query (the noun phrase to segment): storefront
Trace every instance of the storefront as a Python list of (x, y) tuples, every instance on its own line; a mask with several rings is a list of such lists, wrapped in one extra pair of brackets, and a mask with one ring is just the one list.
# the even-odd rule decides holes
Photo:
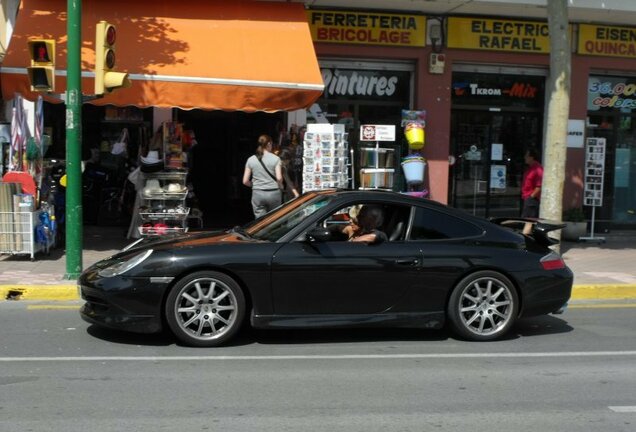
[[(524, 153), (530, 147), (542, 154), (545, 81), (548, 74), (548, 68), (541, 67), (549, 51), (547, 22), (521, 21), (499, 18), (467, 17), (449, 17), (447, 47), (453, 50), (451, 97), (452, 103), (450, 138), (449, 204), (477, 215), (488, 217), (519, 215), (521, 206), (520, 192), (524, 163)], [(485, 50), (493, 64), (486, 64), (481, 60), (476, 61), (477, 56), (483, 58)]]
[(597, 208), (597, 217), (602, 220), (612, 220), (612, 228), (634, 228), (636, 224), (636, 76), (626, 77), (590, 75), (588, 87), (588, 113), (587, 136), (605, 138), (606, 142), (603, 189), (603, 205)]
[[(403, 135), (401, 125), (401, 111), (412, 105), (413, 93), (413, 76), (415, 65), (409, 62), (358, 61), (348, 62), (337, 60), (319, 59), (325, 88), (323, 95), (308, 111), (308, 121), (344, 124), (353, 150), (354, 171), (361, 168), (360, 149), (372, 145), (367, 142), (359, 142), (360, 124), (395, 125), (397, 132), (395, 142), (382, 142), (382, 147), (392, 149), (393, 162), (391, 166), (395, 167), (395, 160), (399, 160), (406, 150), (403, 144)], [(400, 170), (396, 170), (395, 176), (389, 185), (395, 190), (402, 190), (403, 184)], [(354, 185), (360, 185), (360, 179), (356, 177)]]
[(417, 78), (424, 64), (418, 62), (426, 44), (426, 19), (419, 15), (403, 15), (381, 12), (372, 12), (336, 10), (309, 10), (307, 14), (313, 39), (315, 43), (325, 89), (321, 97), (307, 112), (307, 123), (333, 123), (345, 125), (353, 157), (354, 186), (361, 186), (360, 168), (366, 166), (360, 157), (362, 150), (373, 144), (359, 140), (360, 126), (366, 124), (396, 126), (396, 138), (394, 142), (382, 142), (382, 147), (390, 150), (396, 175), (383, 185), (395, 190), (405, 190), (399, 160), (408, 150), (404, 140), (402, 122), (402, 111), (418, 106), (416, 92)]
[[(592, 209), (591, 204), (596, 204), (597, 231), (604, 232), (614, 229), (636, 229), (636, 126), (636, 76), (633, 72), (636, 68), (636, 28), (594, 24), (578, 24), (577, 54), (573, 56), (573, 83), (572, 98), (576, 103), (574, 116), (585, 120), (585, 138), (601, 138), (605, 148), (604, 159), (595, 165), (595, 169), (602, 169), (601, 173), (589, 171), (589, 153), (581, 149), (571, 149), (570, 155), (577, 166), (583, 167), (583, 186), (579, 189), (574, 189), (574, 193), (580, 192), (588, 220)], [(593, 190), (599, 186), (590, 182), (602, 180), (601, 192)], [(577, 172), (568, 162), (575, 179)], [(587, 199), (590, 194), (595, 194), (596, 200)], [(602, 178), (594, 177), (587, 174), (602, 174)]]
[(541, 69), (532, 70), (525, 68), (522, 76), (519, 69), (466, 66), (458, 65), (453, 68), (451, 131), (450, 145), (451, 163), (449, 179), (449, 204), (477, 215), (488, 217), (518, 215), (520, 211), (520, 191), (523, 169), (524, 154), (527, 149), (533, 148), (540, 152), (542, 147), (542, 133), (545, 71)]
[[(453, 65), (450, 80), (452, 106), (449, 136), (450, 165), (448, 195), (449, 204), (483, 216), (519, 214), (519, 188), (523, 167), (523, 151), (533, 146), (543, 153), (544, 116), (547, 109), (545, 87), (549, 73), (549, 44), (547, 22), (477, 17), (448, 17), (448, 24), (446, 60)], [(636, 137), (633, 121), (636, 76), (632, 72), (636, 67), (636, 28), (574, 23), (569, 26), (576, 52), (572, 56), (572, 67), (569, 132), (574, 139), (568, 141), (563, 207), (564, 211), (582, 208), (590, 221), (592, 202), (596, 204), (596, 231), (603, 232), (616, 229), (636, 227), (634, 160), (634, 144)], [(606, 138), (606, 150), (603, 168), (602, 195), (594, 190), (600, 186), (587, 178), (586, 139), (595, 137)], [(585, 200), (586, 196), (593, 194), (595, 198)]]

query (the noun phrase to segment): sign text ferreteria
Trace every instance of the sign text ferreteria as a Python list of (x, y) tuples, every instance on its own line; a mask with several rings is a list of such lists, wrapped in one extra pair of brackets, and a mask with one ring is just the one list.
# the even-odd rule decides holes
[(425, 46), (426, 40), (426, 20), (424, 16), (405, 15), (381, 13), (342, 11), (318, 10), (308, 10), (307, 14), (313, 42), (343, 43), (348, 44), (366, 44), (421, 47)]
[(519, 21), (500, 19), (470, 18), (460, 17), (449, 17), (448, 22), (448, 38), (447, 47), (456, 48), (503, 51), (537, 53), (549, 53), (549, 35), (548, 24), (543, 22)]
[(600, 25), (579, 24), (579, 35), (577, 52), (580, 54), (600, 56), (629, 57), (636, 58), (636, 28), (621, 27)]

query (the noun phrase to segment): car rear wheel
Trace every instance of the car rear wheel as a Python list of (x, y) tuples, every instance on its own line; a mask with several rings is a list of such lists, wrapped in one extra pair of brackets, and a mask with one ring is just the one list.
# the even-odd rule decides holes
[(168, 325), (176, 337), (186, 345), (201, 347), (212, 347), (222, 345), (234, 336), (242, 323), (245, 312), (245, 300), (242, 290), (232, 278), (222, 273), (210, 271), (203, 271), (191, 274), (178, 281), (168, 295), (165, 307), (165, 314)]
[(498, 272), (490, 271), (480, 271), (468, 276), (458, 283), (453, 292), (450, 299), (447, 312), (452, 327), (460, 336), (469, 340), (480, 341), (494, 340), (504, 335), (514, 323), (518, 314), (519, 306), (518, 296), (514, 286), (508, 278)]

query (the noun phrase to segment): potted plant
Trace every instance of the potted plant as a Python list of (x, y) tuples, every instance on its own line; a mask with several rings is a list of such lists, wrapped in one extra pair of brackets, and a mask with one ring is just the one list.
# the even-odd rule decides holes
[(561, 237), (563, 240), (576, 241), (587, 234), (587, 223), (585, 215), (581, 207), (573, 207), (566, 210), (563, 214), (563, 219), (566, 224), (561, 233)]

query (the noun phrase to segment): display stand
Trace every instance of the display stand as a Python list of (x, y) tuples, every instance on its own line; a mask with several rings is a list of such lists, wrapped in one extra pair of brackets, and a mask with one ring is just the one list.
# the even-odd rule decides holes
[(394, 183), (396, 149), (389, 147), (380, 147), (380, 142), (395, 142), (395, 126), (391, 125), (360, 125), (360, 144), (372, 145), (368, 147), (359, 147), (360, 162), (359, 177), (359, 185), (358, 189), (365, 190), (392, 190)]
[(383, 147), (379, 147), (379, 142), (375, 141), (375, 147), (361, 147), (359, 150), (360, 156), (359, 185), (359, 189), (364, 190), (393, 190), (394, 180), (395, 149)]
[(588, 138), (586, 144), (585, 171), (584, 194), (584, 205), (592, 207), (591, 224), (590, 236), (580, 237), (579, 241), (596, 241), (601, 243), (605, 242), (605, 237), (598, 237), (594, 235), (595, 229), (595, 208), (602, 206), (603, 198), (603, 185), (605, 162), (606, 138)]
[(188, 230), (187, 222), (190, 209), (186, 207), (186, 199), (188, 191), (185, 182), (187, 173), (183, 171), (163, 171), (155, 173), (145, 173), (146, 185), (142, 191), (139, 213), (142, 224), (138, 227), (139, 233), (144, 236), (155, 236), (173, 233), (182, 233)]
[(308, 124), (303, 143), (303, 191), (319, 190), (330, 188), (347, 188), (349, 183), (348, 169), (350, 165), (349, 156), (348, 135), (345, 131), (345, 126), (341, 124)]
[(0, 254), (23, 255), (29, 255), (33, 261), (36, 253), (41, 251), (48, 252), (51, 247), (54, 247), (55, 239), (54, 235), (47, 236), (45, 244), (39, 243), (35, 241), (35, 233), (39, 220), (41, 210), (34, 211), (0, 212), (0, 220), (5, 221), (2, 225), (3, 227), (0, 233)]

